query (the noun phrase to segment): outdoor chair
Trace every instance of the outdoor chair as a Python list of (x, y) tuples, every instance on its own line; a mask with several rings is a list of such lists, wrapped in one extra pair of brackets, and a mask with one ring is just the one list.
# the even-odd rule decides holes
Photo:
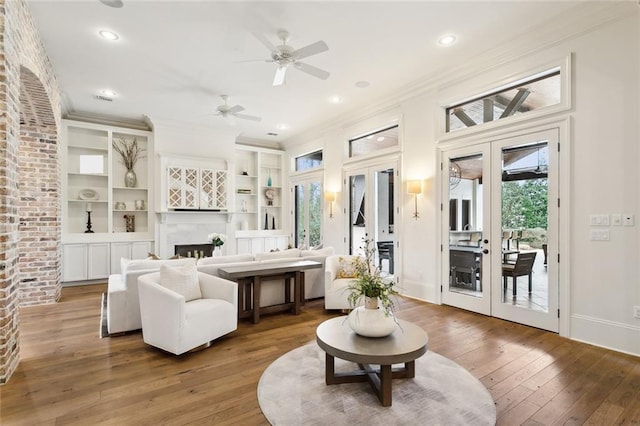
[(505, 293), (507, 289), (507, 281), (508, 277), (513, 277), (513, 296), (516, 296), (517, 292), (517, 277), (522, 276), (528, 276), (528, 290), (530, 294), (532, 291), (532, 273), (536, 255), (538, 253), (534, 252), (519, 252), (515, 264), (503, 263), (502, 267), (503, 285)]

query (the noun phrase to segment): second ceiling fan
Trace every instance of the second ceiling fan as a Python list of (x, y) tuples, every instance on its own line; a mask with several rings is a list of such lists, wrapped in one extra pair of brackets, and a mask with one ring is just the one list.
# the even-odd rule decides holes
[(278, 36), (282, 43), (275, 47), (263, 34), (253, 33), (256, 38), (271, 51), (271, 58), (264, 61), (278, 63), (278, 67), (275, 74), (273, 82), (273, 86), (278, 86), (284, 84), (287, 70), (291, 65), (294, 68), (318, 78), (325, 80), (329, 77), (330, 73), (314, 66), (298, 61), (301, 59), (330, 50), (324, 41), (319, 41), (299, 49), (295, 49), (291, 46), (287, 44), (289, 37), (289, 33), (284, 30), (279, 30)]

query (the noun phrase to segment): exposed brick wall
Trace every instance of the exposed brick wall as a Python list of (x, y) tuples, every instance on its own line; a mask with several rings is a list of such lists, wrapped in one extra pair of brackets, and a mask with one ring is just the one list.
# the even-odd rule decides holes
[(20, 130), (19, 169), (19, 199), (18, 203), (19, 221), (19, 262), (20, 284), (19, 293), (21, 306), (53, 303), (59, 299), (61, 288), (60, 255), (61, 251), (60, 238), (61, 227), (60, 218), (60, 161), (58, 161), (58, 151), (56, 129), (49, 127), (30, 127), (23, 124)]
[[(26, 67), (41, 83), (51, 106), (52, 113), (55, 119), (55, 129), (46, 129), (44, 140), (59, 140), (60, 118), (60, 92), (48, 58), (24, 0), (0, 0), (0, 81), (5, 83), (0, 85), (0, 383), (5, 383), (17, 367), (19, 360), (19, 324), (20, 280), (31, 282), (29, 276), (21, 275), (19, 262), (20, 220), (21, 215), (19, 157), (24, 146), (20, 141), (20, 71)], [(53, 250), (57, 251), (53, 258), (59, 258), (59, 223), (41, 228), (46, 238), (57, 238)], [(52, 301), (59, 296), (59, 289), (47, 291)], [(49, 152), (52, 161), (57, 162), (59, 157), (55, 143), (55, 154)], [(45, 213), (48, 217), (55, 213), (57, 223), (60, 215), (47, 208)], [(59, 275), (59, 259), (51, 275)], [(43, 245), (50, 246), (51, 241), (43, 241)], [(35, 145), (46, 145), (48, 142), (39, 142)], [(58, 186), (60, 178), (56, 171)], [(60, 286), (58, 279), (54, 286)], [(54, 145), (49, 142), (49, 149)], [(39, 275), (36, 281), (43, 278)], [(52, 229), (51, 233), (44, 229)]]

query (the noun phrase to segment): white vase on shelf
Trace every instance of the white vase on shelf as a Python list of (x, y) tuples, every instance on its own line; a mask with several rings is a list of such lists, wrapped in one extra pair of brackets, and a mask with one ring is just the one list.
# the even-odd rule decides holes
[(214, 246), (214, 251), (213, 249), (212, 256), (214, 257), (218, 257), (222, 256), (221, 247), (222, 246)]

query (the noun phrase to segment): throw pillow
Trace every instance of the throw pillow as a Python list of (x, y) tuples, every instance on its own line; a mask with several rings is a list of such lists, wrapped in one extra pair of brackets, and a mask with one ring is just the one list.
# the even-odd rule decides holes
[(356, 265), (354, 261), (348, 258), (340, 257), (339, 260), (339, 269), (337, 274), (337, 278), (356, 278)]
[(160, 268), (160, 285), (184, 296), (186, 302), (196, 299), (202, 298), (200, 287), (198, 281), (198, 275), (195, 263), (190, 263), (183, 266), (177, 267), (172, 267), (165, 264), (162, 264)]

